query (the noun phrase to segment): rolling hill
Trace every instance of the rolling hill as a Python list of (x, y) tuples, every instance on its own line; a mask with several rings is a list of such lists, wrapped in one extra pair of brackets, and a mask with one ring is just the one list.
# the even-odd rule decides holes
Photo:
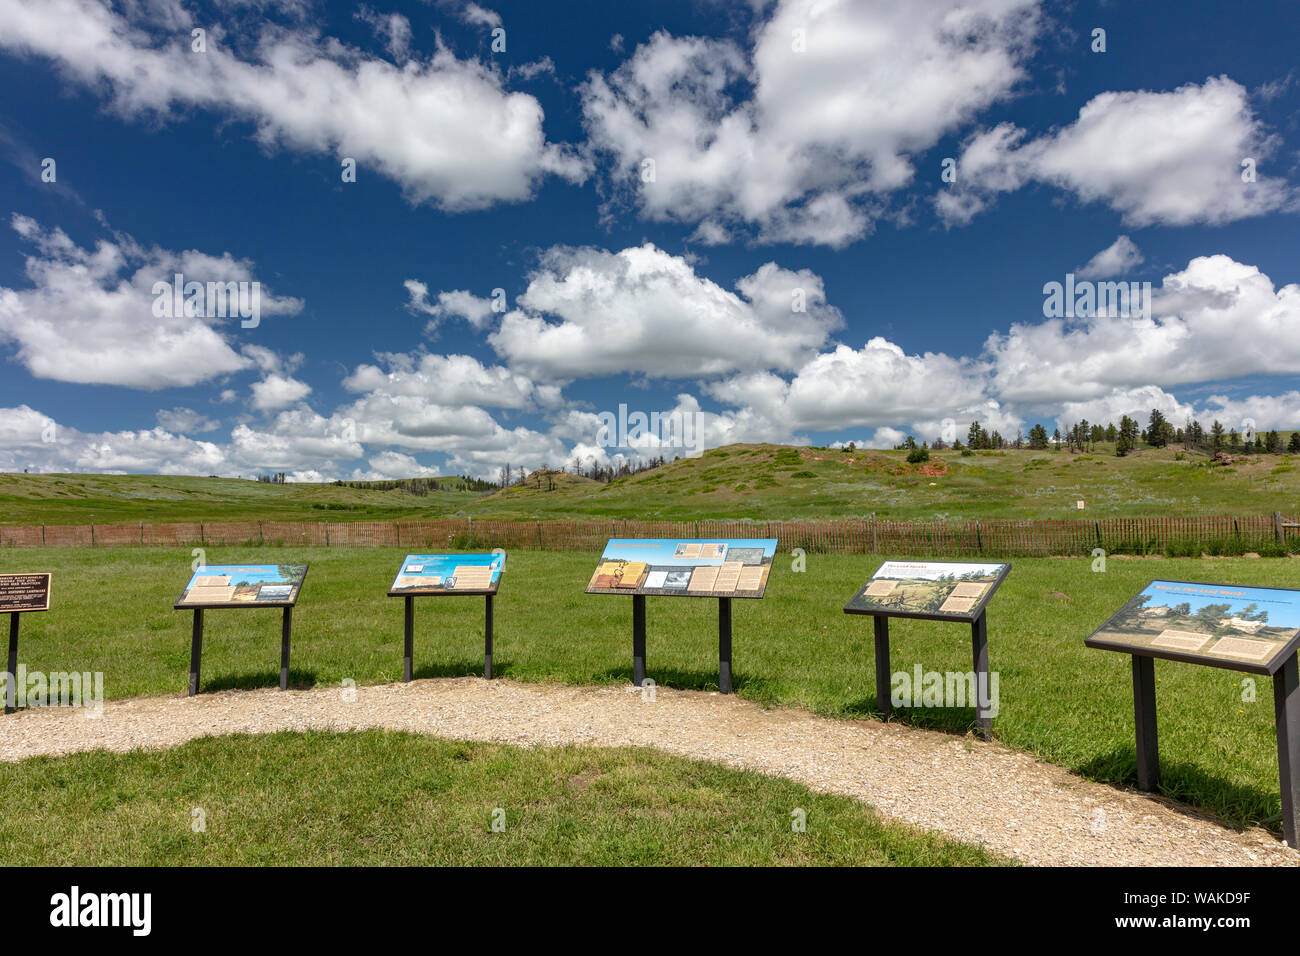
[(910, 464), (902, 451), (856, 451), (754, 444), (729, 446), (606, 483), (560, 472), (536, 473), (521, 484), (486, 494), (465, 489), (453, 478), (420, 495), (403, 488), (373, 489), (330, 484), (270, 484), (238, 479), (135, 475), (0, 475), (0, 523), (14, 525), (239, 520), (403, 520), (447, 516), (518, 518), (673, 518), (724, 517), (770, 519), (877, 516), (909, 519), (1091, 517), (1300, 512), (1300, 455), (1259, 455), (1215, 465), (1205, 454), (1147, 447), (1120, 459), (1107, 446), (1088, 453), (1018, 450), (934, 453), (928, 463)]

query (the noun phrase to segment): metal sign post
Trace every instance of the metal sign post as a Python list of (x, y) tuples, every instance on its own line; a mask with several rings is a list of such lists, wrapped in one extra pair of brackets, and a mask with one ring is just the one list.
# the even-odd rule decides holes
[(9, 676), (6, 682), (6, 696), (4, 708), (5, 714), (13, 713), (16, 709), (16, 689), (19, 625), (21, 612), (10, 612), (9, 640), (6, 672)]

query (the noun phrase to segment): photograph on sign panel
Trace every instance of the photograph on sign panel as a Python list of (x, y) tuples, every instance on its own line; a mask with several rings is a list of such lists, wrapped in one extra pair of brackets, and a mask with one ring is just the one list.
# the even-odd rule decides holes
[(1123, 645), (1262, 666), (1273, 659), (1300, 630), (1300, 591), (1278, 589), (1163, 581), (1155, 581), (1133, 598), (1093, 635), (1095, 639)]
[(847, 606), (850, 610), (921, 614), (965, 616), (973, 612), (987, 596), (990, 590), (1005, 572), (1007, 565), (998, 563), (930, 562), (891, 562), (884, 563)]

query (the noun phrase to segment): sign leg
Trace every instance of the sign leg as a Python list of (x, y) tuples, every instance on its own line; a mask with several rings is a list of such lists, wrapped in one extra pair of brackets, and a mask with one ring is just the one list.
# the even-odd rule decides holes
[(645, 595), (633, 595), (633, 680), (634, 686), (641, 687), (646, 677), (645, 659), (646, 655), (646, 620)]
[(288, 685), (290, 654), (290, 641), (292, 625), (292, 607), (286, 607), (283, 612), (280, 680), (279, 686), (282, 691), (287, 689)]
[(725, 694), (730, 694), (732, 690), (731, 660), (732, 656), (732, 607), (730, 598), (724, 597), (719, 599), (719, 677), (720, 693)]
[(1284, 836), (1287, 844), (1293, 848), (1297, 846), (1297, 827), (1296, 820), (1297, 806), (1300, 802), (1300, 674), (1296, 655), (1292, 654), (1281, 670), (1273, 677), (1278, 754)]
[(1132, 654), (1132, 667), (1134, 698), (1138, 789), (1147, 792), (1155, 791), (1159, 778), (1159, 761), (1157, 731), (1154, 662), (1154, 658)]
[(489, 594), (486, 598), (485, 619), (485, 663), (484, 678), (490, 680), (492, 676), (493, 642), (493, 596)]
[(16, 710), (16, 692), (18, 641), (20, 612), (12, 612), (10, 618), (7, 669), (8, 678), (6, 682), (4, 714), (10, 714)]
[(404, 648), (403, 681), (408, 682), (412, 680), (413, 672), (413, 643), (414, 621), (414, 597), (407, 594), (404, 598)]
[(982, 611), (979, 616), (972, 624), (972, 648), (973, 664), (976, 686), (976, 714), (980, 736), (987, 740), (992, 739), (991, 695), (987, 637), (987, 617)]
[(193, 616), (189, 689), (188, 696), (194, 696), (198, 693), (201, 661), (201, 649), (203, 630), (203, 609), (194, 609)]
[(890, 655), (888, 618), (880, 615), (873, 616), (874, 626), (877, 710), (883, 720), (887, 720), (891, 713)]

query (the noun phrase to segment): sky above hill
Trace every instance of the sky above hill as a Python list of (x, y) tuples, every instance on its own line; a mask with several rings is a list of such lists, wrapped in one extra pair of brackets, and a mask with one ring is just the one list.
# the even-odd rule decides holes
[(963, 436), (972, 419), (1003, 433), (1161, 411), (1177, 425), (1192, 416), (1241, 430), (1300, 427), (1300, 77), (1293, 48), (1300, 12), (1293, 2), (1036, 2), (1032, 0), (698, 0), (694, 2), (328, 3), (305, 0), (0, 0), (0, 329), (0, 470), (153, 472), (334, 479), (473, 473), (676, 454), (738, 441), (875, 445)]

